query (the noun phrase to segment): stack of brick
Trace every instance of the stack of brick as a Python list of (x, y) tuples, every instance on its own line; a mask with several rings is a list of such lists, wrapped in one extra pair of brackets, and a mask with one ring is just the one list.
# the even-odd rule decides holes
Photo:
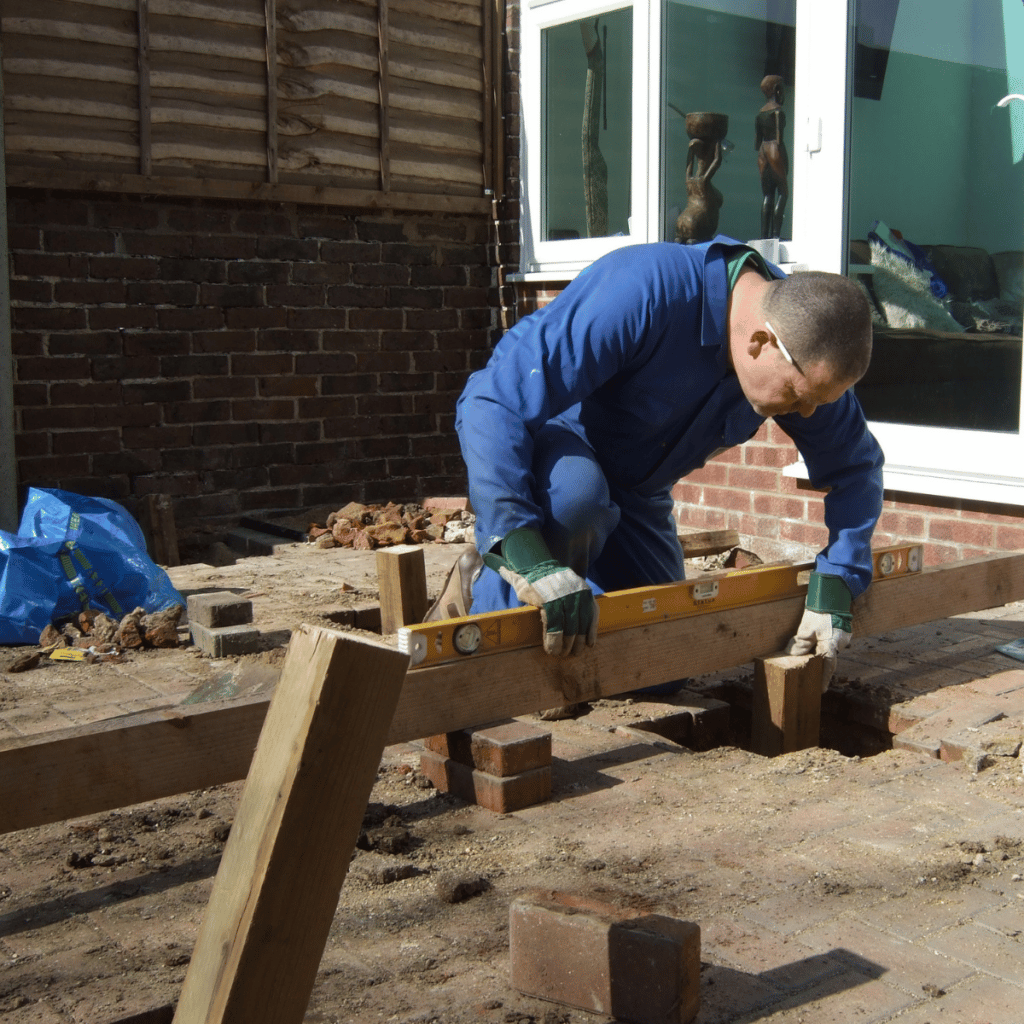
[(251, 625), (253, 617), (252, 602), (228, 591), (191, 594), (187, 598), (187, 610), (193, 643), (205, 653), (213, 657), (221, 657), (251, 653), (258, 648), (259, 631)]
[(440, 790), (499, 813), (515, 811), (547, 800), (551, 793), (551, 733), (515, 720), (507, 720), (487, 726), (432, 736), (424, 740), (425, 749), (421, 754), (421, 772)]

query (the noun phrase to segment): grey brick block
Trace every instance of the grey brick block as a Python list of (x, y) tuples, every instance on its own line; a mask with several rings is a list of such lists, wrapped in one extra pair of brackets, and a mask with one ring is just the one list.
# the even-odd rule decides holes
[(187, 597), (187, 608), (189, 621), (208, 628), (217, 628), (240, 625), (252, 622), (252, 604), (250, 600), (244, 599), (231, 592), (223, 591), (219, 592), (192, 594)]
[(244, 624), (212, 628), (193, 622), (191, 628), (193, 643), (205, 653), (214, 657), (220, 657), (250, 653), (258, 648), (259, 630)]

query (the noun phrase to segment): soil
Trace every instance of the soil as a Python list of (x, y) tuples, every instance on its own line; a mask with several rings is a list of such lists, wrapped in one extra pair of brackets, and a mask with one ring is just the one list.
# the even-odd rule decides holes
[[(853, 800), (877, 779), (914, 772), (921, 757), (889, 750), (869, 759), (818, 748), (768, 761), (731, 744), (700, 753), (631, 726), (657, 712), (657, 699), (596, 700), (573, 717), (543, 722), (538, 714), (522, 719), (552, 731), (555, 758), (552, 801), (503, 816), (437, 792), (419, 771), (419, 750), (408, 743), (386, 750), (329, 936), (306, 1021), (580, 1024), (602, 1018), (517, 994), (508, 980), (508, 922), (510, 901), (534, 889), (565, 890), (705, 924), (776, 915), (780, 894), (799, 900), (836, 901), (851, 909), (928, 890), (937, 901), (990, 875), (1008, 879), (1024, 872), (1024, 849), (1018, 839), (965, 835), (830, 866), (780, 859), (776, 851), (800, 841), (802, 815), (832, 798)], [(8, 1024), (170, 1020), (243, 784), (238, 783), (0, 836), (0, 1017)], [(214, 685), (241, 666), (280, 666), (290, 630), (303, 622), (340, 628), (339, 613), (377, 600), (374, 553), (291, 545), (270, 556), (241, 558), (232, 565), (189, 564), (170, 571), (181, 592), (228, 589), (252, 599), (261, 650), (240, 658), (211, 660), (190, 647), (129, 652), (121, 664), (42, 661), (34, 670), (0, 673), (0, 717), (37, 732), (179, 701)], [(705, 962), (703, 1022), (731, 1020), (734, 972)], [(1020, 762), (1008, 759), (975, 778), (975, 794), (994, 800), (1020, 800)], [(461, 545), (425, 545), (429, 595), (435, 597)], [(152, 695), (117, 696), (127, 676), (149, 679)]]

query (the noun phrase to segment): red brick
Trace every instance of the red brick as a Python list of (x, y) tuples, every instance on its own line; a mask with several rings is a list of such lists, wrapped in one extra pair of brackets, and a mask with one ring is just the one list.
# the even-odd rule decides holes
[(732, 447), (724, 450), (715, 455), (711, 461), (714, 463), (731, 464), (735, 465), (741, 463), (743, 459), (742, 451), (740, 447)]
[(1024, 550), (1024, 526), (1012, 526), (999, 524), (996, 528), (995, 535), (995, 544), (997, 549), (1003, 551), (1013, 551)]
[(475, 803), (497, 813), (508, 813), (546, 801), (551, 794), (551, 770), (549, 766), (535, 769), (506, 778), (487, 774), (426, 750), (421, 753), (420, 770), (440, 792), (447, 792), (467, 802)]
[(780, 518), (803, 519), (806, 513), (806, 501), (801, 498), (771, 494), (754, 493), (753, 498), (754, 513), (774, 516)]
[(793, 463), (793, 450), (772, 445), (749, 442), (742, 447), (745, 465), (772, 467), (779, 469)]
[(778, 489), (779, 473), (772, 469), (763, 469), (753, 466), (729, 466), (729, 487), (741, 487), (752, 490), (766, 490), (770, 493)]
[(703, 500), (705, 504), (737, 512), (751, 512), (752, 495), (747, 491), (705, 486), (703, 493)]
[(470, 510), (470, 505), (468, 497), (455, 496), (457, 497), (436, 497), (424, 498), (421, 503), (425, 510), (455, 510), (466, 511)]
[(991, 524), (966, 521), (962, 519), (951, 519), (934, 517), (929, 524), (928, 537), (932, 540), (948, 541), (956, 544), (987, 548), (993, 545), (995, 530)]
[(428, 750), (490, 775), (507, 778), (538, 768), (551, 766), (551, 733), (513, 719), (480, 728), (466, 729), (429, 737), (423, 741)]
[(727, 485), (729, 469), (726, 465), (715, 462), (710, 462), (703, 467), (695, 470), (688, 475), (686, 479), (694, 485)]
[(523, 993), (635, 1024), (685, 1024), (695, 1019), (700, 1007), (700, 928), (694, 923), (632, 909), (624, 909), (584, 897), (547, 891), (514, 900), (510, 910), (511, 983)]

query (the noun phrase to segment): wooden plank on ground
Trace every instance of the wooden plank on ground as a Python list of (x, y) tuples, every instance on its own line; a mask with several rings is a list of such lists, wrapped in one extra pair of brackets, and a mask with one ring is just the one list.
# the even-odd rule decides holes
[[(392, 744), (548, 708), (741, 665), (783, 648), (799, 624), (803, 598), (793, 598), (630, 629), (602, 637), (594, 648), (573, 659), (552, 659), (538, 650), (520, 650), (409, 671), (388, 737)], [(24, 739), (0, 741), (0, 833), (179, 793), (245, 776), (261, 726), (267, 698), (255, 697), (250, 702), (190, 707), (186, 714), (149, 713)], [(986, 557), (928, 568), (919, 573), (878, 582), (854, 604), (854, 639), (1024, 599), (1024, 554)]]
[(258, 1021), (262, 1024), (298, 1024), (303, 1020), (345, 876), (384, 749), (388, 729), (408, 665), (408, 657), (387, 644), (305, 626), (293, 634), (280, 681), (272, 699), (187, 972), (174, 1020), (180, 1024)]
[(814, 655), (797, 656), (781, 653), (767, 658), (755, 658), (752, 709), (751, 751), (767, 757), (818, 746), (820, 737), (821, 687), (825, 662), (822, 657)]

